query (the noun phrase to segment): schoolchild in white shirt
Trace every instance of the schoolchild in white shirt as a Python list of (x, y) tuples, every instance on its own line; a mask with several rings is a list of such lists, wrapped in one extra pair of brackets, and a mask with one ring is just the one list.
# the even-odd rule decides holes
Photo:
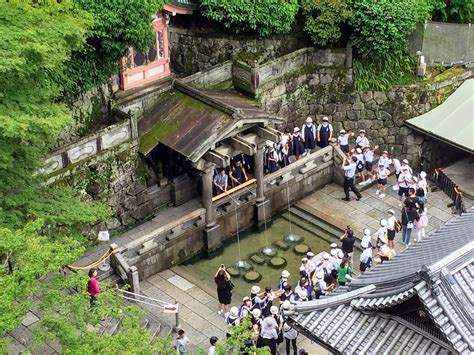
[(350, 148), (349, 147), (349, 135), (350, 137), (351, 133), (345, 133), (347, 132), (343, 129), (341, 130), (340, 130), (338, 138), (337, 137), (338, 146), (345, 154), (349, 153)]
[(361, 148), (364, 146), (370, 146), (370, 144), (368, 139), (366, 136), (366, 131), (363, 129), (361, 129), (357, 138), (356, 139), (356, 146), (357, 148)]
[(386, 196), (385, 192), (385, 188), (387, 184), (388, 179), (390, 172), (389, 170), (385, 168), (384, 163), (379, 161), (379, 165), (376, 174), (377, 174), (377, 178), (378, 188), (375, 195), (379, 195), (380, 198), (384, 198)]
[(372, 181), (373, 171), (374, 169), (373, 164), (374, 156), (374, 152), (378, 147), (378, 145), (376, 145), (373, 150), (368, 146), (363, 147), (363, 154), (365, 163), (365, 167), (366, 173), (368, 177), (365, 182), (366, 184), (370, 184)]

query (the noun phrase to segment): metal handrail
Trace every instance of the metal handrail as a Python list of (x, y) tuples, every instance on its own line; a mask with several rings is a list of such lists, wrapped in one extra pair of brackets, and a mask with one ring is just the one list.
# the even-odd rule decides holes
[[(179, 304), (177, 300), (173, 300), (174, 303), (164, 301), (156, 299), (136, 293), (124, 290), (117, 287), (116, 290), (122, 292), (121, 297), (130, 301), (148, 305), (153, 307), (160, 308), (168, 306), (177, 306), (177, 311), (175, 314), (175, 323), (174, 328), (178, 330), (180, 326), (179, 313)], [(141, 298), (155, 302), (156, 303), (147, 302), (143, 300), (136, 298)], [(133, 297), (128, 297), (125, 295), (130, 295)]]
[(458, 185), (453, 182), (444, 172), (441, 168), (437, 168), (439, 169), (434, 169), (433, 176), (432, 176), (434, 181), (441, 189), (444, 192), (453, 200), (453, 206), (459, 215), (460, 214), (466, 212), (466, 210), (463, 199), (463, 194), (459, 189)]

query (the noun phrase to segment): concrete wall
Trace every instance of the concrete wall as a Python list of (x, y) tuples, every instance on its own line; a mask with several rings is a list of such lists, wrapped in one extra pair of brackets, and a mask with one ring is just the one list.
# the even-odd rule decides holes
[[(334, 171), (333, 156), (333, 147), (328, 147), (323, 150), (314, 153), (272, 174), (265, 177), (265, 196), (269, 203), (267, 209), (268, 217), (278, 211), (287, 207), (287, 185), (290, 189), (290, 201), (296, 201), (332, 181)], [(148, 277), (160, 271), (194, 256), (205, 248), (204, 225), (194, 222), (196, 226), (171, 239), (169, 231), (165, 231), (161, 234), (147, 236), (142, 241), (138, 240), (125, 247), (129, 249), (125, 255), (129, 265), (134, 265), (138, 268), (141, 279)], [(241, 230), (253, 225), (257, 222), (256, 205), (255, 198), (250, 194), (243, 191), (241, 195), (234, 195), (234, 198), (239, 198), (240, 206), (238, 206), (239, 226)], [(217, 213), (216, 222), (221, 226), (224, 239), (232, 238), (236, 231), (235, 210), (233, 205), (222, 208), (226, 201), (214, 202)], [(153, 246), (147, 251), (139, 256), (138, 251), (146, 245)], [(192, 215), (189, 220), (182, 223), (187, 225), (199, 219)], [(277, 184), (271, 186), (269, 181), (277, 179)], [(254, 185), (251, 190), (255, 189)]]

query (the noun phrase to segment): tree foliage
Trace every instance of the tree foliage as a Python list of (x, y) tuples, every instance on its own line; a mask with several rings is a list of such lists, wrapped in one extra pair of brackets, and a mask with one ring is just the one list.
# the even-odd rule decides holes
[(251, 0), (202, 0), (201, 5), (203, 9), (203, 14), (210, 19), (219, 22), (224, 26), (237, 33), (248, 32), (256, 32), (261, 36), (266, 36), (273, 34), (288, 33), (291, 29), (295, 19), (298, 9), (298, 0), (261, 0), (257, 1)]
[[(64, 277), (59, 275), (50, 281), (41, 301), (40, 306), (44, 314), (34, 332), (34, 339), (39, 342), (50, 341), (56, 341), (61, 345), (63, 354), (131, 354), (135, 353), (146, 354), (152, 354), (156, 353), (167, 354), (175, 353), (170, 338), (163, 338), (153, 337), (140, 322), (145, 313), (134, 305), (125, 305), (123, 300), (114, 289), (101, 285), (102, 291), (98, 298), (96, 306), (91, 308), (85, 286), (88, 279), (85, 275), (69, 273)], [(100, 332), (101, 324), (119, 321), (120, 325), (115, 333), (111, 335), (106, 332)], [(71, 292), (72, 288), (79, 292)]]
[(153, 32), (151, 24), (152, 16), (158, 12), (168, 1), (164, 0), (74, 0), (75, 3), (83, 9), (92, 14), (94, 21), (85, 46), (79, 50), (74, 51), (72, 58), (67, 64), (67, 69), (62, 79), (67, 95), (72, 96), (100, 84), (104, 83), (119, 71), (119, 60), (128, 53), (129, 46), (140, 50), (144, 50), (151, 47), (153, 38)]
[(429, 0), (429, 4), (433, 10), (432, 19), (436, 21), (450, 22), (461, 23), (474, 23), (474, 1), (470, 0)]
[(353, 29), (352, 40), (359, 53), (364, 56), (377, 60), (385, 56), (403, 53), (407, 46), (407, 36), (416, 29), (416, 24), (425, 20), (429, 15), (430, 8), (425, 0), (401, 0), (397, 1), (387, 0), (352, 0), (353, 16), (350, 21), (350, 23)]
[(310, 37), (313, 43), (320, 46), (325, 46), (332, 43), (336, 43), (341, 38), (341, 25), (347, 22), (350, 18), (352, 14), (351, 8), (346, 0), (301, 0), (301, 7), (304, 18), (304, 30)]

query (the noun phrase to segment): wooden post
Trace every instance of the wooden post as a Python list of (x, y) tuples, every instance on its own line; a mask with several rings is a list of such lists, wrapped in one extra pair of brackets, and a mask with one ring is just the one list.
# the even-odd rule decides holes
[(139, 276), (137, 267), (135, 266), (130, 266), (128, 272), (127, 271), (128, 282), (131, 288), (130, 291), (137, 294), (141, 294), (140, 293)]

